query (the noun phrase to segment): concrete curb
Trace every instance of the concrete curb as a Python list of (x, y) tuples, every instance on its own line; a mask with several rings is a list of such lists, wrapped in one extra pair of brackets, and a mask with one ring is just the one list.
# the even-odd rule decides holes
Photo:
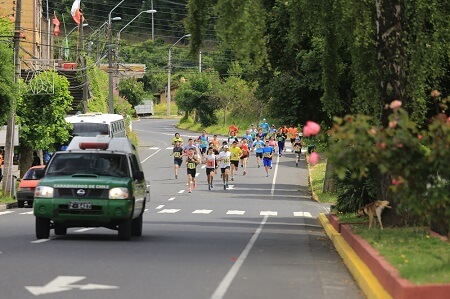
[(368, 267), (348, 244), (341, 235), (333, 227), (324, 213), (319, 213), (319, 220), (330, 238), (334, 244), (336, 249), (342, 258), (344, 262), (355, 279), (358, 283), (361, 289), (368, 299), (384, 298), (392, 298), (383, 287)]

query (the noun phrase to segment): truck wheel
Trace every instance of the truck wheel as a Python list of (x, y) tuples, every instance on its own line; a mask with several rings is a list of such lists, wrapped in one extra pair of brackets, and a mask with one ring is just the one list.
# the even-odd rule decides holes
[(132, 236), (140, 236), (142, 235), (143, 219), (143, 213), (141, 213), (139, 217), (135, 219), (132, 220), (132, 224), (131, 231)]
[(19, 208), (24, 208), (24, 201), (17, 201), (18, 207)]
[(36, 217), (35, 227), (36, 231), (36, 238), (39, 239), (47, 239), (49, 238), (50, 230), (50, 219), (46, 218)]
[(130, 240), (131, 236), (131, 231), (132, 221), (128, 219), (129, 220), (124, 220), (119, 224), (118, 229), (118, 236), (119, 240)]
[(66, 227), (61, 224), (55, 224), (55, 230), (54, 228), (55, 235), (66, 235), (67, 233), (67, 227)]

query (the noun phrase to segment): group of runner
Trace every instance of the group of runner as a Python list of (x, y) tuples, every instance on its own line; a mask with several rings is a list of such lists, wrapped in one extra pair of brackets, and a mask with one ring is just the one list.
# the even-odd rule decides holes
[(179, 133), (175, 133), (175, 137), (172, 140), (173, 149), (172, 154), (174, 158), (174, 170), (175, 178), (178, 179), (178, 171), (182, 164), (184, 156), (187, 170), (188, 186), (188, 192), (191, 193), (196, 187), (196, 171), (199, 164), (205, 164), (208, 187), (208, 191), (214, 188), (213, 180), (219, 168), (223, 184), (223, 189), (227, 191), (229, 181), (233, 181), (236, 173), (241, 165), (243, 175), (247, 175), (247, 163), (251, 152), (255, 152), (257, 160), (257, 165), (259, 169), (262, 165), (265, 169), (266, 177), (270, 176), (269, 170), (272, 169), (272, 159), (276, 153), (276, 148), (280, 157), (285, 150), (285, 145), (286, 139), (290, 139), (291, 143), (296, 154), (296, 166), (298, 166), (302, 143), (301, 138), (297, 132), (297, 128), (283, 126), (273, 132), (270, 131), (270, 127), (267, 123), (265, 119), (259, 125), (258, 129), (252, 124), (250, 129), (246, 130), (241, 138), (237, 138), (238, 128), (233, 122), (229, 128), (229, 137), (221, 142), (215, 134), (211, 139), (204, 130), (198, 138), (189, 138), (185, 146)]

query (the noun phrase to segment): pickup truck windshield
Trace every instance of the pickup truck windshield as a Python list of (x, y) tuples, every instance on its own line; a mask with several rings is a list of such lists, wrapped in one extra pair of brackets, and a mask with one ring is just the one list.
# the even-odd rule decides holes
[(86, 174), (102, 175), (106, 176), (125, 177), (130, 177), (126, 155), (95, 153), (64, 153), (60, 154), (56, 154), (48, 166), (48, 169), (46, 175), (54, 176), (63, 175)]

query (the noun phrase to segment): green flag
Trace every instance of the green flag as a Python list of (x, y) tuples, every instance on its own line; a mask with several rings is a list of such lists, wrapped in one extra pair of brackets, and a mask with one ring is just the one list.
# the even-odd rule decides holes
[(63, 52), (63, 56), (65, 60), (68, 60), (69, 56), (69, 47), (67, 35), (64, 40)]

